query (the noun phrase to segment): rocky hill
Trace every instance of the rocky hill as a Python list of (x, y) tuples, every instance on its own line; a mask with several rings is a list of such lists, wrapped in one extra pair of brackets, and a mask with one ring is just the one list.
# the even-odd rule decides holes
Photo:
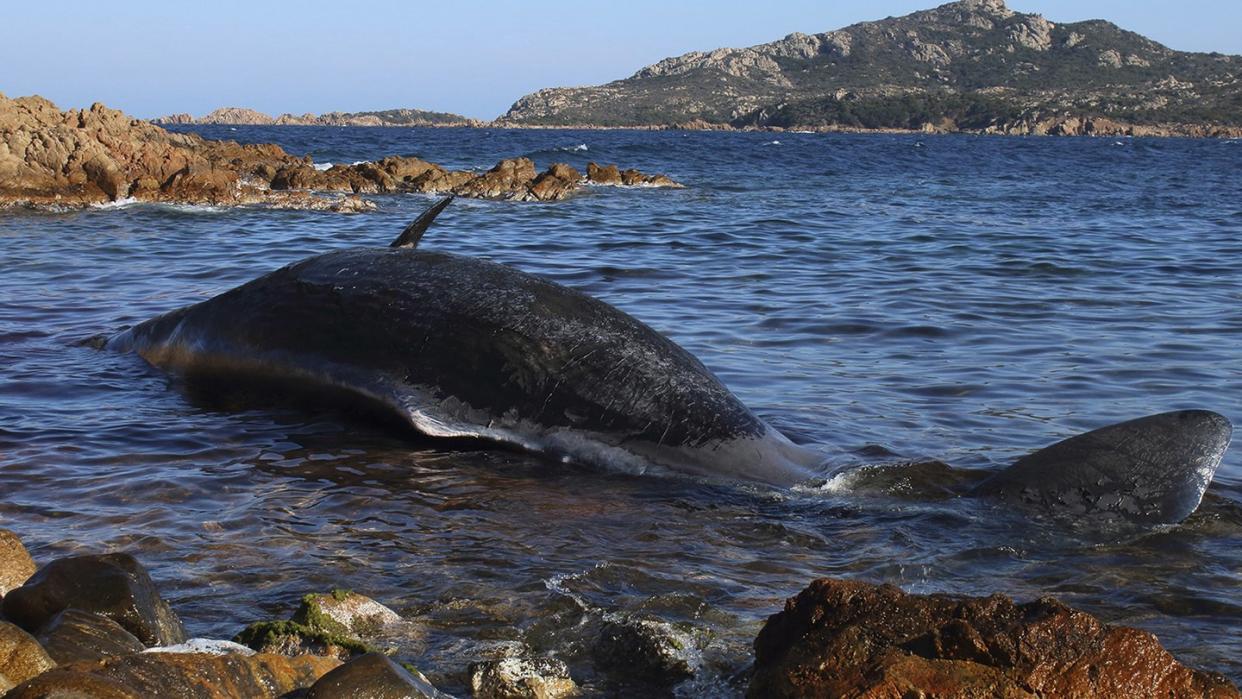
[(152, 119), (153, 123), (164, 125), (171, 124), (282, 125), (359, 126), (478, 126), (480, 122), (457, 114), (411, 109), (397, 109), (348, 113), (342, 112), (331, 112), (320, 115), (311, 114), (295, 115), (286, 113), (275, 117), (252, 109), (235, 107), (224, 107), (198, 118), (188, 114), (176, 114)]
[(740, 49), (724, 48), (665, 59), (626, 78), (600, 86), (545, 89), (519, 99), (497, 123), (515, 125), (661, 126), (678, 124), (708, 127), (879, 128), (1037, 133), (1114, 132), (1234, 135), (1242, 125), (1242, 56), (1179, 52), (1103, 20), (1061, 24), (1009, 9), (1002, 0), (963, 0), (905, 16), (861, 23), (820, 34), (792, 34), (778, 41)]

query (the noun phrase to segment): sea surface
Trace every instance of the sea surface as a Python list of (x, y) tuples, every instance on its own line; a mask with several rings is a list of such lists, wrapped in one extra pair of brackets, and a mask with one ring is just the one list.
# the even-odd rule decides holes
[[(305, 256), (353, 246), (387, 244), (432, 198), (391, 194), (365, 215), (127, 204), (71, 213), (0, 213), (0, 526), (16, 530), (41, 562), (71, 553), (128, 550), (146, 564), (194, 636), (231, 637), (248, 621), (288, 616), (302, 594), (338, 586), (369, 594), (414, 622), (395, 647), (447, 691), (464, 694), (467, 663), (524, 647), (564, 659), (589, 693), (634, 693), (636, 689), (593, 670), (589, 645), (600, 623), (629, 613), (665, 620), (689, 638), (696, 677), (675, 690), (685, 696), (740, 693), (754, 638), (765, 618), (817, 576), (888, 582), (917, 593), (1007, 594), (1024, 601), (1048, 593), (1103, 618), (1153, 631), (1182, 661), (1242, 680), (1242, 444), (1232, 448), (1198, 512), (1183, 524), (1139, 532), (1018, 515), (985, 501), (938, 496), (924, 484), (860, 491), (841, 481), (795, 490), (615, 474), (514, 452), (430, 445), (336, 414), (278, 406), (225, 409), (198, 400), (137, 357), (92, 349), (81, 341), (204, 299)], [(998, 469), (1029, 452), (1090, 428), (1167, 410), (1202, 406), (1242, 422), (1242, 142), (1217, 140), (298, 127), (188, 127), (210, 137), (279, 144), (322, 165), (413, 154), (453, 168), (487, 168), (503, 157), (529, 155), (539, 166), (596, 161), (668, 174), (688, 186), (683, 190), (593, 188), (568, 202), (541, 204), (456, 200), (424, 239), (421, 247), (495, 259), (590, 293), (645, 321), (697, 355), (753, 410), (799, 442), (819, 447), (837, 465), (938, 458), (960, 469)]]

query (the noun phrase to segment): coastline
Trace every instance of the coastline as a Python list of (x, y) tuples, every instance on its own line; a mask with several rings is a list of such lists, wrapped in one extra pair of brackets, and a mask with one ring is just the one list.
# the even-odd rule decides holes
[(869, 128), (837, 124), (791, 127), (761, 126), (741, 126), (703, 121), (654, 125), (546, 124), (499, 121), (464, 123), (390, 124), (318, 124), (274, 123), (270, 124), (236, 123), (162, 122), (155, 120), (146, 120), (157, 126), (250, 126), (273, 127), (296, 126), (321, 126), (327, 128), (422, 128), (445, 129), (454, 128), (478, 130), (501, 129), (525, 130), (636, 131), (713, 131), (737, 133), (797, 133), (877, 135), (932, 135), (1100, 137), (1126, 137), (1235, 139), (1242, 138), (1242, 127), (1204, 123), (1133, 124), (1102, 117), (1078, 116), (1058, 117), (996, 125), (983, 129), (960, 129), (928, 124), (918, 129), (889, 127)]

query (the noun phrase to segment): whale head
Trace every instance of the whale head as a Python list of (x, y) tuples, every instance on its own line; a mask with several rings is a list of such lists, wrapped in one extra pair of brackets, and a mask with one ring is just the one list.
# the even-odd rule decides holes
[(1112, 425), (1066, 439), (1022, 458), (976, 488), (975, 494), (997, 498), (1016, 505), (1069, 515), (1089, 515), (1104, 514), (1146, 524), (1175, 523), (1187, 518), (1198, 506), (1229, 445), (1233, 429), (1228, 418), (1208, 410), (1185, 410), (1159, 414)]

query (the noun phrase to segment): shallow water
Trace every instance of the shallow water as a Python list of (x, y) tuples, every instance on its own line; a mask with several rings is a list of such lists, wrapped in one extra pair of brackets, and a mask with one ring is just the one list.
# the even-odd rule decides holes
[[(398, 609), (422, 630), (398, 649), (448, 690), (461, 691), (466, 663), (516, 642), (563, 657), (592, 691), (619, 689), (590, 670), (590, 631), (611, 613), (642, 612), (694, 630), (701, 670), (681, 694), (735, 692), (761, 621), (817, 575), (892, 582), (910, 591), (1057, 597), (1104, 617), (1154, 631), (1184, 661), (1242, 679), (1242, 460), (1231, 450), (1199, 512), (1183, 525), (1140, 534), (1030, 521), (980, 501), (727, 485), (614, 475), (515, 453), (440, 449), (334, 415), (272, 408), (227, 412), (199, 402), (135, 357), (95, 351), (79, 341), (208, 297), (291, 261), (343, 246), (386, 244), (430, 198), (378, 196), (379, 212), (350, 216), (329, 213), (130, 206), (71, 213), (0, 215), (0, 524), (18, 532), (42, 561), (71, 552), (128, 549), (144, 560), (194, 635), (231, 636), (247, 621), (288, 613), (302, 593), (336, 585), (363, 591)], [(838, 463), (930, 457), (971, 469), (997, 469), (1024, 453), (1086, 429), (1165, 410), (1202, 406), (1242, 420), (1242, 142), (1155, 139), (1045, 139), (787, 134), (197, 127), (208, 136), (278, 142), (323, 164), (412, 153), (452, 167), (487, 168), (501, 157), (528, 154), (540, 164), (594, 160), (669, 174), (690, 186), (678, 191), (598, 189), (557, 205), (456, 201), (422, 246), (495, 259), (587, 291), (646, 321), (696, 354), (755, 411), (798, 441), (818, 445)]]

